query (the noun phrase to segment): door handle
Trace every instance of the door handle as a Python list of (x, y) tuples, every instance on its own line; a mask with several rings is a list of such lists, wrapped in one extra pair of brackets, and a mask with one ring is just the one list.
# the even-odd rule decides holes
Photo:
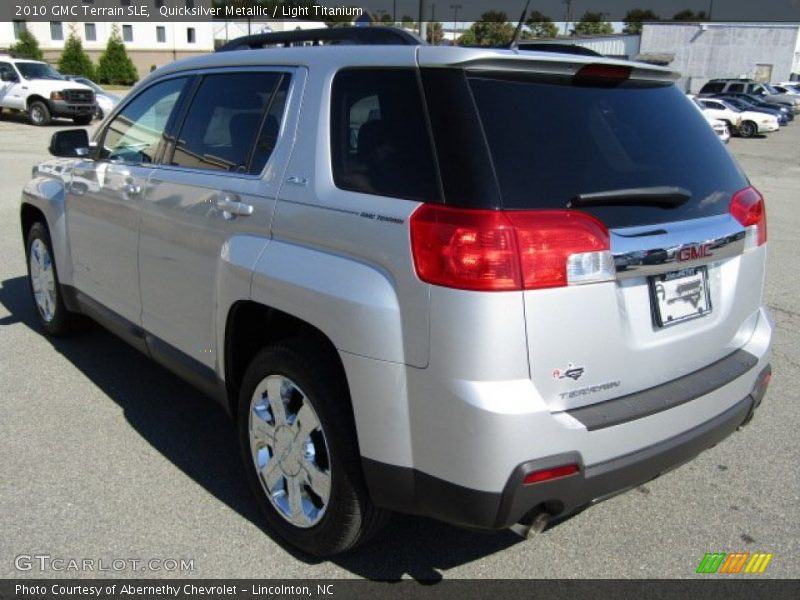
[(255, 208), (251, 205), (238, 201), (236, 196), (229, 194), (225, 194), (216, 200), (216, 206), (219, 210), (223, 211), (223, 215), (226, 219), (230, 219), (236, 216), (249, 216), (253, 214)]

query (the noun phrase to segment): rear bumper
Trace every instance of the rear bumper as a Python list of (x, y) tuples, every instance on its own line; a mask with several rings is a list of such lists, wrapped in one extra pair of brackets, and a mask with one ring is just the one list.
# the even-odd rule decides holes
[[(765, 392), (770, 370), (769, 366), (762, 369), (751, 393), (717, 416), (682, 433), (631, 453), (603, 462), (586, 466), (580, 451), (567, 452), (528, 461), (518, 465), (511, 474), (502, 492), (489, 492), (467, 488), (426, 474), (414, 469), (384, 464), (365, 458), (361, 460), (373, 501), (380, 506), (396, 511), (427, 516), (465, 526), (486, 529), (504, 529), (516, 523), (529, 521), (536, 513), (545, 511), (554, 516), (566, 516), (586, 506), (625, 491), (650, 480), (688, 461), (706, 449), (715, 445), (751, 419)], [(567, 464), (577, 464), (580, 468), (576, 474), (536, 484), (524, 485), (525, 476), (530, 473)]]

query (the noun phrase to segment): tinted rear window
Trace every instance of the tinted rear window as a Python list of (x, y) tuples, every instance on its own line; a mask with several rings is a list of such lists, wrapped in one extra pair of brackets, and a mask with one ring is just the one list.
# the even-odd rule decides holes
[(595, 207), (588, 209), (612, 228), (680, 220), (725, 213), (731, 194), (747, 185), (745, 178), (702, 115), (675, 86), (629, 87), (594, 87), (516, 79), (496, 78), (482, 74), (468, 77), (490, 152), (504, 209), (564, 208), (570, 200), (580, 194), (651, 186), (679, 186), (692, 192), (691, 200), (677, 209), (639, 206)]

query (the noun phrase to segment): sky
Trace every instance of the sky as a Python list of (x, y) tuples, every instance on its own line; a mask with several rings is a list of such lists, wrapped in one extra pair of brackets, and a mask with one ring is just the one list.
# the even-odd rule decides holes
[[(571, 0), (571, 20), (578, 20), (585, 11), (606, 13), (608, 21), (621, 21), (627, 11), (633, 8), (649, 8), (663, 18), (667, 18), (684, 9), (711, 12), (713, 20), (752, 21), (800, 21), (800, 0)], [(450, 6), (459, 4), (458, 21), (474, 21), (484, 12), (492, 9), (506, 12), (510, 21), (517, 21), (524, 7), (526, 0), (424, 0), (426, 6), (425, 19), (430, 21), (432, 5), (435, 21), (453, 21), (454, 11)], [(320, 0), (321, 4), (332, 6), (352, 4), (374, 10), (384, 10), (391, 15), (395, 4), (398, 21), (403, 15), (411, 16), (416, 20), (419, 14), (419, 0)], [(531, 0), (529, 11), (538, 10), (555, 21), (565, 21), (566, 5), (563, 0)]]

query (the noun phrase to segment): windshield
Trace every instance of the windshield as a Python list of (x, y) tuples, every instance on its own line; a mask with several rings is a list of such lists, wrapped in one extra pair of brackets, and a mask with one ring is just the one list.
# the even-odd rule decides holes
[(48, 64), (31, 62), (19, 62), (15, 64), (23, 77), (28, 80), (35, 79), (46, 79), (63, 80), (64, 78), (61, 74)]
[(564, 208), (577, 196), (612, 190), (677, 186), (691, 192), (691, 200), (680, 206), (667, 209), (653, 206), (599, 206), (586, 209), (611, 227), (641, 225), (709, 216), (726, 212), (732, 194), (746, 186), (747, 182), (736, 164), (703, 118), (675, 85), (637, 85), (601, 86), (558, 84), (506, 76), (496, 78), (484, 73), (468, 77), (489, 147), (504, 209)]

